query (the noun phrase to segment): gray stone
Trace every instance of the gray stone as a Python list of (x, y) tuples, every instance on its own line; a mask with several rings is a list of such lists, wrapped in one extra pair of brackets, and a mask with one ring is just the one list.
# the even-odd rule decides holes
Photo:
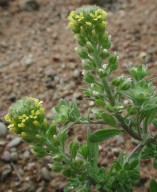
[(30, 153), (27, 149), (23, 154), (24, 159), (25, 158), (29, 158), (30, 157)]
[(50, 181), (51, 177), (50, 173), (47, 168), (43, 167), (41, 170), (41, 174), (43, 179), (46, 181)]
[(0, 139), (0, 146), (4, 146), (6, 144), (6, 140), (2, 139)]
[(10, 102), (15, 102), (16, 100), (16, 94), (15, 93), (11, 93), (8, 97), (8, 100), (12, 101)]
[(0, 122), (0, 137), (5, 137), (7, 133), (7, 129), (6, 125), (2, 122)]
[(39, 9), (39, 5), (36, 0), (19, 0), (19, 5), (22, 10), (31, 11), (37, 11)]
[(21, 192), (32, 192), (36, 191), (36, 187), (34, 183), (30, 181), (28, 181), (24, 183), (23, 184), (21, 188), (20, 187), (18, 191)]
[(79, 92), (75, 92), (73, 95), (74, 98), (77, 99), (81, 99), (82, 98), (82, 94)]
[(119, 135), (117, 135), (116, 137), (115, 135), (115, 140), (117, 143), (118, 144), (124, 144), (125, 141), (123, 136)]
[(71, 75), (75, 78), (76, 78), (80, 77), (81, 73), (80, 70), (76, 69), (72, 72), (74, 73)]
[(9, 151), (4, 151), (1, 158), (3, 159), (1, 160), (4, 160), (6, 162), (10, 162), (11, 160), (11, 155)]
[(11, 147), (9, 148), (14, 147), (15, 147), (19, 145), (20, 143), (21, 145), (22, 139), (18, 137), (15, 138), (8, 143), (8, 147)]
[(118, 157), (119, 155), (119, 149), (117, 148), (112, 148), (112, 152), (114, 155)]
[(4, 169), (1, 174), (0, 180), (2, 181), (6, 180), (7, 177), (11, 174), (12, 170), (10, 165), (6, 165), (4, 168)]
[(146, 57), (144, 59), (145, 62), (148, 63), (152, 62), (153, 60), (152, 54), (150, 54), (146, 55)]
[(24, 57), (22, 61), (22, 64), (26, 66), (29, 66), (33, 64), (34, 62), (32, 56), (26, 56), (28, 57)]
[(18, 156), (17, 152), (12, 152), (11, 155), (11, 161), (16, 162), (18, 160)]

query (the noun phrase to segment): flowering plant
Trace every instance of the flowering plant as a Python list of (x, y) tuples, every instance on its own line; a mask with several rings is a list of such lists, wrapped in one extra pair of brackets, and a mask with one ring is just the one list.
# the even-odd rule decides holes
[[(67, 178), (68, 184), (64, 190), (66, 192), (76, 190), (82, 192), (98, 191), (109, 192), (131, 192), (134, 186), (140, 178), (140, 163), (141, 159), (154, 158), (154, 168), (157, 168), (157, 135), (153, 134), (149, 128), (150, 124), (154, 124), (157, 128), (157, 96), (154, 88), (152, 84), (152, 79), (144, 79), (148, 72), (147, 66), (141, 65), (136, 67), (132, 66), (129, 67), (130, 77), (123, 75), (118, 77), (113, 74), (119, 65), (117, 53), (113, 53), (109, 50), (111, 46), (111, 36), (108, 35), (106, 18), (108, 13), (96, 6), (85, 6), (70, 13), (69, 18), (69, 26), (74, 33), (78, 45), (76, 51), (82, 59), (83, 69), (83, 77), (88, 86), (84, 91), (87, 98), (95, 103), (95, 107), (90, 110), (84, 115), (81, 114), (75, 101), (70, 104), (64, 99), (61, 99), (59, 105), (55, 107), (56, 114), (52, 116), (53, 121), (50, 124), (46, 119), (42, 102), (37, 99), (27, 97), (18, 101), (10, 107), (8, 114), (5, 116), (5, 120), (10, 123), (9, 127), (10, 131), (20, 136), (25, 141), (31, 144), (32, 150), (39, 158), (47, 155), (53, 156), (54, 163), (49, 166), (56, 172), (61, 172)], [(131, 153), (127, 155), (121, 154), (117, 160), (111, 163), (107, 168), (98, 166), (99, 143), (117, 135), (125, 133), (129, 135), (139, 143)], [(68, 142), (68, 130), (76, 124), (88, 124), (87, 135), (87, 139), (86, 143), (81, 143), (76, 139)], [(90, 124), (97, 124), (105, 125), (105, 128), (94, 131), (90, 129)], [(157, 192), (157, 182), (152, 179), (150, 183), (150, 192)], [(124, 103), (124, 99), (128, 99), (128, 104)]]

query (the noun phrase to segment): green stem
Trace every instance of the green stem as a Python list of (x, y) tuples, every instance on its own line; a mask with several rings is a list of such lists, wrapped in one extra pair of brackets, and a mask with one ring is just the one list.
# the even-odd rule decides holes
[(140, 142), (133, 150), (129, 155), (127, 158), (128, 162), (137, 151), (142, 149), (144, 145), (143, 146)]
[[(134, 138), (138, 140), (142, 140), (141, 139), (135, 131), (133, 131), (131, 127), (126, 124), (122, 116), (120, 115), (122, 114), (116, 113), (115, 114), (116, 118), (118, 119), (123, 129), (130, 135)], [(108, 83), (107, 78), (103, 78), (103, 85), (104, 85), (107, 96), (112, 107), (113, 106), (115, 105), (115, 100), (111, 91)]]
[(140, 123), (139, 115), (140, 113), (140, 109), (138, 107), (137, 112), (137, 125), (138, 137), (141, 138), (143, 138), (141, 136)]

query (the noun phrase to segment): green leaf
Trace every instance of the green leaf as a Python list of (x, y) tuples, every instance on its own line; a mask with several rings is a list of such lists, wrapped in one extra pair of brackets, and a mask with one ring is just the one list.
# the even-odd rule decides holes
[(153, 167), (156, 169), (157, 169), (157, 158), (154, 159)]
[(114, 127), (118, 125), (117, 124), (115, 120), (112, 115), (106, 114), (108, 113), (104, 113), (103, 112), (102, 117), (106, 124), (107, 124)]
[(102, 130), (98, 130), (92, 133), (90, 137), (90, 141), (95, 143), (96, 142), (101, 142), (117, 135), (124, 133), (124, 131), (119, 129), (100, 129)]
[(90, 163), (90, 164), (95, 171), (97, 170), (98, 156), (99, 151), (98, 147), (98, 143), (96, 142), (91, 142), (90, 138), (92, 134), (90, 129), (87, 129), (87, 143), (88, 155), (88, 159)]
[(142, 112), (144, 110), (149, 110), (153, 109), (157, 107), (157, 97), (153, 97), (155, 98), (151, 98), (146, 101), (142, 104), (141, 108)]
[(85, 77), (85, 81), (88, 83), (95, 83), (95, 79), (94, 78), (91, 74), (87, 74)]
[(156, 117), (153, 121), (153, 124), (156, 129), (157, 127), (157, 119)]
[(150, 192), (156, 192), (157, 190), (157, 182), (156, 181), (152, 179), (150, 182)]
[(98, 99), (96, 100), (96, 104), (100, 106), (105, 107), (106, 105), (102, 100)]
[(50, 125), (47, 131), (46, 132), (46, 136), (48, 139), (52, 139), (54, 134), (56, 133), (56, 126), (54, 125)]
[(80, 155), (86, 159), (88, 154), (88, 150), (87, 145), (81, 145), (79, 149), (79, 151)]
[(79, 144), (77, 140), (76, 139), (74, 140), (70, 143), (69, 148), (70, 154), (73, 159), (76, 157), (77, 152), (79, 148)]
[(71, 106), (68, 116), (69, 116), (69, 120), (73, 121), (77, 121), (81, 116), (76, 103), (74, 100), (71, 105)]

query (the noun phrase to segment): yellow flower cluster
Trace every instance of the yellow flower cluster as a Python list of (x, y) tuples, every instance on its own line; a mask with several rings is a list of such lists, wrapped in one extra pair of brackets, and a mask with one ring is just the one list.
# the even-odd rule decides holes
[(69, 26), (75, 34), (80, 34), (81, 31), (85, 31), (89, 32), (95, 30), (97, 31), (102, 30), (107, 26), (107, 22), (103, 20), (105, 20), (107, 16), (108, 15), (106, 11), (103, 10), (96, 6), (85, 6), (81, 8), (71, 12), (68, 18), (70, 22), (69, 21)]
[(27, 97), (23, 99), (18, 101), (9, 108), (9, 110), (8, 114), (4, 117), (5, 119), (9, 124), (8, 128), (9, 128), (12, 133), (15, 133), (21, 137), (25, 140), (30, 141), (35, 137), (40, 134), (47, 124), (44, 114), (44, 109), (42, 106), (42, 101), (39, 101), (38, 99), (30, 97)]

